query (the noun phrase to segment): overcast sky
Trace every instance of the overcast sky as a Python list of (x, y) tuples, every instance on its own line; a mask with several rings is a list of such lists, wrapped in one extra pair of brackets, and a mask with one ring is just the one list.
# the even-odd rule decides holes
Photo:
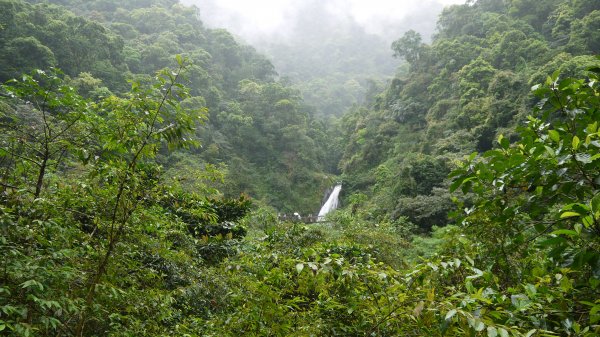
[[(181, 0), (186, 4), (194, 4), (199, 7), (202, 20), (212, 27), (223, 27), (251, 42), (273, 35), (285, 35), (288, 28), (287, 23), (293, 22), (298, 9), (311, 0)], [(385, 35), (385, 28), (396, 22), (418, 20), (422, 18), (431, 17), (434, 21), (442, 5), (463, 4), (466, 0), (318, 0), (324, 11), (341, 18), (351, 18), (363, 26), (368, 32)], [(433, 26), (435, 21), (428, 25)], [(414, 28), (419, 31), (419, 26)]]

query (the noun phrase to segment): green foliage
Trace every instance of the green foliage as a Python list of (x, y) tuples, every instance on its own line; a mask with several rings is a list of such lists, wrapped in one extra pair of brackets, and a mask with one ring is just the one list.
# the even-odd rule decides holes
[(85, 138), (85, 134), (93, 130), (94, 117), (89, 113), (89, 103), (76, 93), (73, 88), (64, 84), (59, 71), (52, 69), (48, 73), (38, 70), (33, 71), (31, 75), (23, 75), (22, 79), (10, 81), (8, 85), (1, 85), (0, 89), (10, 100), (13, 106), (7, 106), (2, 115), (2, 121), (0, 125), (4, 130), (1, 140), (0, 156), (3, 160), (3, 172), (2, 179), (7, 186), (25, 187), (36, 198), (40, 197), (44, 186), (46, 177), (62, 166), (67, 154), (86, 156), (85, 148), (90, 145), (90, 140)]
[[(393, 221), (365, 221), (367, 195), (357, 193), (348, 198), (356, 210), (335, 212), (324, 225), (273, 224), (273, 215), (264, 210), (242, 221), (251, 204), (245, 197), (235, 200), (207, 198), (164, 186), (154, 158), (160, 142), (186, 145), (179, 136), (167, 135), (161, 123), (180, 129), (182, 138), (193, 117), (183, 117), (178, 102), (186, 97), (186, 89), (175, 85), (178, 73), (162, 72), (154, 89), (135, 84), (127, 98), (110, 97), (98, 103), (81, 105), (98, 117), (81, 122), (104, 132), (88, 143), (92, 158), (66, 154), (66, 164), (52, 173), (63, 178), (53, 191), (34, 200), (27, 191), (28, 180), (12, 180), (19, 188), (3, 185), (0, 242), (7, 254), (2, 263), (0, 302), (2, 327), (10, 335), (163, 335), (167, 334), (212, 335), (326, 335), (330, 336), (399, 335), (462, 336), (466, 334), (496, 336), (572, 335), (591, 336), (597, 333), (598, 244), (597, 221), (599, 210), (597, 178), (599, 70), (596, 66), (585, 79), (549, 77), (546, 85), (535, 87), (534, 92), (542, 98), (528, 124), (520, 130), (519, 140), (511, 145), (507, 138), (498, 138), (498, 148), (484, 153), (478, 161), (475, 154), (452, 174), (452, 187), (472, 194), (457, 227), (435, 228), (433, 238), (414, 237), (414, 225), (402, 216)], [(253, 232), (248, 238), (196, 236), (189, 231), (189, 224), (216, 224), (235, 220)], [(425, 155), (411, 157), (415, 177), (437, 175), (446, 162)], [(43, 80), (2, 87), (19, 98), (28, 90), (44, 92)], [(392, 172), (385, 167), (378, 167), (376, 180), (385, 181)], [(440, 203), (435, 197), (447, 197), (435, 186), (427, 203)], [(56, 102), (60, 112), (75, 108), (66, 101)]]
[[(174, 290), (190, 285), (198, 263), (191, 258), (197, 254), (192, 238), (185, 235), (185, 226), (156, 203), (161, 192), (160, 169), (153, 160), (162, 145), (187, 146), (193, 143), (186, 135), (194, 128), (202, 112), (182, 110), (178, 102), (187, 96), (187, 89), (176, 82), (187, 61), (178, 57), (179, 69), (173, 72), (165, 70), (157, 75), (153, 86), (146, 87), (134, 82), (129, 94), (122, 98), (111, 96), (93, 104), (77, 95), (73, 88), (65, 85), (60, 72), (36, 72), (2, 86), (3, 99), (2, 112), (2, 204), (0, 240), (5, 257), (3, 261), (2, 288), (0, 299), (2, 329), (15, 336), (67, 334), (72, 335), (102, 335), (125, 328), (132, 334), (160, 334), (178, 310), (173, 306), (163, 307), (167, 303), (176, 303)], [(229, 203), (213, 204), (214, 209), (227, 211)], [(150, 317), (157, 321), (156, 325), (138, 325)], [(234, 212), (229, 219), (237, 219), (242, 214)], [(138, 283), (141, 288), (130, 286)]]
[(392, 213), (392, 217), (405, 216), (420, 229), (427, 232), (433, 226), (443, 226), (449, 223), (448, 214), (454, 207), (450, 196), (445, 189), (439, 188), (435, 188), (430, 195), (418, 195), (414, 197), (403, 197), (398, 199), (395, 207)]
[[(7, 65), (2, 75), (3, 80), (22, 72), (29, 72), (34, 69), (44, 69), (56, 65), (56, 59), (54, 53), (47, 47), (42, 44), (34, 37), (19, 37), (10, 41), (6, 44), (2, 54), (2, 59), (15, 60), (13, 65)], [(22, 57), (27, 54), (28, 58)]]
[[(2, 53), (18, 54), (27, 49), (37, 58), (3, 59), (8, 72), (53, 64), (66, 65), (67, 76), (54, 69), (18, 76), (0, 87), (0, 331), (7, 336), (166, 336), (265, 336), (593, 336), (599, 334), (600, 241), (599, 153), (600, 59), (582, 54), (594, 52), (597, 4), (587, 1), (543, 1), (536, 13), (527, 1), (478, 1), (444, 10), (437, 38), (430, 46), (423, 45), (413, 32), (395, 44), (397, 55), (412, 59), (410, 71), (379, 94), (375, 86), (364, 107), (356, 106), (338, 122), (339, 135), (328, 137), (326, 125), (316, 121), (296, 90), (273, 80), (272, 65), (224, 31), (201, 28), (195, 11), (171, 1), (60, 1), (107, 24), (85, 20), (55, 5), (0, 1)], [(340, 149), (346, 147), (341, 164), (348, 208), (336, 211), (321, 224), (277, 223), (277, 211), (315, 210), (320, 188), (332, 183), (324, 173), (326, 149)], [(562, 68), (533, 90), (538, 102), (522, 93), (523, 88), (556, 68)], [(260, 197), (257, 211), (241, 190)], [(123, 90), (123, 77), (132, 77), (130, 90)], [(460, 155), (477, 150), (466, 161), (459, 162)], [(91, 52), (90, 42), (101, 46), (97, 53)], [(451, 200), (459, 206), (450, 218)], [(439, 228), (453, 219), (457, 225)]]
[[(537, 312), (531, 316), (540, 319), (540, 328), (567, 334), (572, 330), (587, 336), (595, 331), (595, 304), (580, 306), (571, 304), (547, 302), (539, 296), (563, 299), (577, 303), (587, 302), (597, 294), (599, 267), (597, 210), (599, 165), (598, 123), (599, 90), (598, 81), (600, 72), (596, 65), (588, 74), (588, 79), (559, 78), (558, 72), (547, 79), (545, 85), (533, 87), (533, 92), (542, 100), (536, 107), (536, 115), (528, 117), (528, 125), (520, 130), (520, 141), (511, 145), (508, 139), (500, 136), (498, 140), (499, 148), (485, 152), (479, 160), (474, 153), (458, 170), (452, 173), (453, 181), (451, 188), (475, 194), (474, 202), (458, 220), (468, 231), (471, 240), (477, 240), (477, 262), (496, 275), (498, 287), (512, 290), (515, 283), (520, 284), (526, 294), (512, 295), (511, 300), (516, 307), (531, 308)], [(550, 313), (558, 304), (566, 309)], [(538, 283), (526, 284), (536, 278)], [(536, 294), (540, 287), (543, 295)]]
[[(262, 196), (271, 205), (285, 212), (299, 211), (303, 213), (311, 213), (320, 206), (314, 202), (327, 186), (319, 173), (323, 170), (322, 163), (327, 160), (322, 152), (318, 141), (324, 138), (324, 127), (314, 122), (311, 115), (303, 106), (297, 91), (278, 83), (263, 83), (246, 80), (239, 83), (237, 102), (229, 104), (214, 118), (221, 128), (222, 136), (227, 136), (216, 150), (225, 147), (235, 148), (237, 155), (232, 158), (229, 177), (231, 181), (225, 184), (223, 190), (226, 195), (231, 195), (241, 190), (249, 194)], [(308, 194), (314, 198), (307, 198)]]
[(181, 191), (175, 193), (168, 193), (160, 199), (159, 203), (164, 208), (187, 224), (187, 228), (190, 234), (197, 238), (208, 242), (210, 238), (216, 238), (218, 242), (223, 239), (242, 239), (246, 234), (246, 228), (236, 223), (250, 211), (251, 204), (251, 200), (243, 195), (238, 199), (209, 199), (201, 198), (194, 194)]
[[(364, 207), (370, 209), (372, 215), (382, 220), (390, 216), (406, 216), (423, 228), (447, 224), (448, 195), (441, 199), (431, 195), (432, 188), (445, 187), (444, 176), (452, 167), (453, 161), (475, 151), (484, 152), (497, 146), (495, 140), (501, 134), (511, 141), (517, 138), (516, 128), (526, 117), (534, 102), (527, 94), (527, 87), (544, 80), (547, 74), (559, 69), (569, 76), (579, 76), (585, 68), (591, 64), (597, 40), (593, 27), (599, 22), (594, 17), (597, 5), (586, 2), (550, 1), (488, 1), (481, 0), (445, 8), (438, 21), (438, 32), (430, 45), (423, 44), (417, 33), (409, 32), (392, 45), (395, 55), (407, 58), (411, 65), (408, 73), (399, 75), (373, 100), (362, 107), (352, 109), (342, 120), (344, 151), (339, 165), (349, 193), (364, 193), (371, 199)], [(425, 166), (416, 164), (414, 158), (425, 155), (446, 164)], [(589, 12), (578, 10), (581, 6), (587, 8)]]
[(418, 33), (413, 30), (409, 30), (409, 31), (405, 33), (403, 37), (397, 40), (392, 43), (392, 48), (395, 57), (401, 57), (405, 59), (409, 63), (413, 64), (419, 60), (423, 48), (422, 39), (419, 33)]
[(123, 42), (118, 36), (99, 24), (79, 17), (61, 7), (47, 4), (40, 4), (32, 5), (23, 1), (5, 1), (0, 2), (0, 8), (3, 13), (9, 13), (9, 18), (1, 22), (6, 23), (6, 29), (0, 30), (0, 40), (3, 46), (2, 51), (2, 64), (0, 78), (2, 82), (34, 69), (45, 69), (51, 66), (57, 66), (69, 75), (74, 76), (86, 71), (91, 73), (116, 88), (123, 88), (123, 73), (126, 69), (122, 54)]
[[(196, 129), (195, 136), (201, 140), (203, 147), (171, 153), (158, 148), (158, 159), (165, 167), (168, 174), (195, 167), (228, 166), (233, 169), (224, 170), (226, 181), (213, 183), (229, 198), (243, 193), (267, 201), (283, 211), (314, 212), (319, 206), (316, 201), (310, 202), (306, 195), (318, 196), (327, 186), (320, 178), (327, 167), (335, 170), (337, 156), (329, 158), (322, 149), (330, 144), (326, 124), (315, 121), (312, 111), (304, 103), (296, 90), (274, 80), (276, 74), (271, 63), (251, 47), (241, 44), (228, 31), (206, 29), (200, 20), (196, 8), (183, 6), (176, 1), (151, 0), (130, 2), (61, 0), (51, 1), (30, 1), (6, 0), (0, 2), (4, 29), (0, 30), (0, 81), (8, 80), (30, 70), (52, 66), (60, 67), (69, 77), (66, 84), (77, 88), (82, 96), (98, 101), (111, 96), (124, 96), (129, 89), (125, 80), (149, 84), (156, 72), (166, 67), (176, 67), (176, 55), (183, 54), (189, 61), (185, 78), (179, 79), (190, 89), (183, 105), (190, 110), (205, 108), (209, 110), (204, 127)], [(253, 85), (260, 89), (250, 90)]]

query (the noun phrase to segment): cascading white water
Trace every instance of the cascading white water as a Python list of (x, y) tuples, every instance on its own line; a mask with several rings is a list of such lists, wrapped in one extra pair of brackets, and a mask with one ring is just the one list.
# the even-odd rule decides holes
[(325, 203), (322, 207), (318, 214), (318, 221), (320, 221), (324, 220), (325, 216), (325, 215), (334, 210), (338, 207), (338, 199), (342, 186), (343, 185), (339, 184), (334, 187), (334, 188), (329, 197)]

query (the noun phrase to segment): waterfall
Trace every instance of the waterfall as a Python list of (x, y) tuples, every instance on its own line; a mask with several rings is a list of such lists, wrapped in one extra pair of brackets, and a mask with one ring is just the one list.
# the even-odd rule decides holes
[(338, 199), (342, 186), (343, 185), (339, 184), (334, 187), (334, 188), (329, 197), (325, 203), (322, 207), (318, 214), (318, 221), (320, 221), (324, 220), (325, 216), (325, 215), (334, 210), (338, 207)]

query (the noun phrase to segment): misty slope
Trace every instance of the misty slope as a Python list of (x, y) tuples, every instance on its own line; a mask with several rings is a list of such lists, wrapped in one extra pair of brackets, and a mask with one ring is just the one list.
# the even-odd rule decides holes
[(314, 2), (305, 5), (300, 11), (291, 33), (285, 39), (259, 42), (257, 48), (264, 50), (272, 58), (280, 73), (298, 88), (306, 101), (316, 107), (316, 114), (322, 117), (339, 117), (351, 106), (362, 102), (367, 91), (374, 85), (373, 81), (381, 81), (393, 74), (399, 62), (391, 57), (388, 43), (380, 36), (369, 34), (356, 22), (350, 19), (342, 19), (323, 12), (322, 4)]
[(523, 121), (533, 103), (529, 95), (529, 88), (557, 69), (567, 76), (578, 73), (592, 62), (592, 55), (600, 53), (600, 3), (591, 0), (565, 1), (557, 0), (508, 2), (484, 0), (471, 4), (450, 6), (443, 11), (438, 22), (438, 32), (431, 44), (424, 44), (415, 33), (408, 33), (394, 43), (394, 52), (410, 62), (409, 75), (396, 77), (384, 91), (371, 97), (372, 103), (351, 110), (342, 120), (346, 147), (340, 166), (343, 172), (347, 196), (355, 193), (355, 200), (364, 200), (360, 195), (366, 194), (370, 201), (362, 206), (368, 216), (376, 218), (408, 216), (410, 220), (422, 228), (447, 224), (447, 212), (453, 208), (448, 192), (444, 189), (446, 176), (454, 165), (453, 161), (475, 151), (481, 152), (492, 148), (499, 133), (514, 140), (514, 128)]
[[(416, 29), (428, 38), (434, 31), (437, 14), (441, 12), (443, 6), (435, 0), (411, 1), (396, 4), (386, 3), (343, 2), (332, 0), (285, 1), (274, 3), (271, 15), (267, 15), (266, 3), (262, 2), (235, 8), (230, 4), (212, 0), (186, 0), (185, 3), (195, 4), (201, 8), (200, 15), (213, 27), (227, 27), (249, 41), (259, 50), (269, 55), (281, 75), (299, 89), (305, 101), (316, 108), (316, 115), (327, 118), (338, 117), (351, 106), (363, 102), (365, 94), (390, 78), (402, 62), (392, 57), (389, 46), (396, 36), (409, 29)], [(386, 8), (378, 8), (382, 4)]]
[[(182, 54), (194, 63), (185, 75), (185, 84), (191, 88), (191, 96), (185, 103), (189, 107), (208, 109), (209, 119), (196, 131), (203, 147), (189, 151), (161, 157), (170, 177), (186, 179), (184, 185), (191, 186), (203, 180), (201, 173), (206, 164), (215, 165), (225, 176), (225, 183), (210, 182), (227, 195), (246, 193), (284, 211), (316, 212), (322, 193), (330, 183), (325, 177), (324, 170), (331, 165), (324, 153), (324, 146), (329, 143), (325, 125), (315, 120), (310, 110), (295, 90), (275, 80), (275, 71), (271, 63), (251, 47), (239, 43), (225, 30), (212, 30), (204, 27), (194, 8), (182, 6), (176, 1), (50, 1), (67, 7), (50, 5), (43, 1), (4, 0), (0, 2), (5, 28), (0, 33), (0, 43), (3, 55), (0, 77), (3, 81), (35, 68), (59, 67), (69, 76), (81, 92), (93, 98), (122, 93), (128, 88), (127, 79), (135, 78), (147, 82), (157, 70), (174, 65), (176, 54)], [(65, 7), (83, 16), (72, 14)]]
[[(600, 12), (597, 0), (480, 0), (447, 9), (440, 18), (438, 38), (428, 46), (412, 31), (393, 43), (393, 53), (408, 60), (410, 72), (394, 79), (381, 93), (372, 90), (363, 106), (353, 108), (335, 127), (345, 132), (331, 137), (325, 124), (314, 119), (295, 89), (274, 80), (272, 64), (224, 31), (202, 28), (196, 11), (167, 0), (64, 0), (78, 15), (60, 6), (0, 0), (0, 76), (14, 79), (0, 85), (0, 335), (12, 337), (49, 336), (253, 336), (382, 336), (595, 337), (600, 335), (600, 59), (598, 30)], [(243, 189), (279, 207), (296, 210), (298, 200), (312, 209), (311, 185), (331, 183), (321, 172), (330, 159), (324, 150), (345, 146), (343, 162), (347, 207), (331, 214), (325, 223), (281, 222), (273, 208), (237, 195)], [(417, 229), (446, 223), (450, 192), (457, 192), (454, 223), (419, 236)], [(67, 75), (51, 69), (20, 75), (21, 70), (61, 65)], [(176, 152), (198, 138), (205, 147)], [(215, 186), (236, 197), (222, 198)], [(196, 61), (191, 67), (178, 52)], [(464, 162), (456, 158), (475, 150)]]

